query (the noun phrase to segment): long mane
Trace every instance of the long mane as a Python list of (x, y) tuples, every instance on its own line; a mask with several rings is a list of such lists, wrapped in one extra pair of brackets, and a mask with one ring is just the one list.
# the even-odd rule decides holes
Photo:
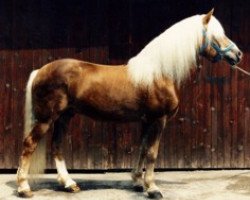
[[(128, 70), (131, 77), (135, 84), (141, 84), (150, 85), (155, 79), (163, 77), (168, 77), (175, 81), (178, 86), (189, 74), (191, 68), (196, 67), (197, 57), (202, 41), (203, 36), (202, 31), (204, 28), (202, 21), (202, 17), (205, 15), (196, 15), (185, 19), (175, 24), (161, 34), (157, 37), (152, 40), (145, 48), (134, 57), (129, 60), (128, 65)], [(216, 18), (212, 17), (208, 27), (208, 37), (210, 38), (215, 33), (220, 35), (224, 35), (224, 31), (222, 27)]]

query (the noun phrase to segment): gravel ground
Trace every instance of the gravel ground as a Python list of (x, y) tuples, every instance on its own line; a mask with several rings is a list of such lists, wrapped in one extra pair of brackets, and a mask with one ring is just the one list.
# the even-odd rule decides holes
[[(164, 196), (164, 200), (250, 200), (250, 171), (246, 170), (238, 170), (236, 171), (204, 171), (182, 172), (160, 172), (156, 173), (156, 180), (158, 185), (161, 189)], [(47, 200), (51, 199), (56, 200), (82, 199), (91, 200), (141, 200), (148, 199), (146, 193), (138, 193), (133, 191), (131, 186), (130, 175), (129, 173), (108, 173), (104, 174), (72, 174), (73, 179), (79, 184), (82, 190), (81, 192), (73, 194), (64, 192), (62, 187), (57, 184), (55, 174), (47, 174), (39, 178), (39, 181), (33, 183), (31, 188), (35, 191), (32, 199), (39, 200)], [(0, 200), (13, 200), (18, 199), (16, 192), (16, 188), (15, 175), (11, 174), (0, 174)]]

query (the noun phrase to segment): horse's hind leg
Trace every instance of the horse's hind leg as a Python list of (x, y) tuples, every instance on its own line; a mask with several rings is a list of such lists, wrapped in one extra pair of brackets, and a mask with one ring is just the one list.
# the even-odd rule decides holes
[(24, 139), (23, 146), (23, 150), (20, 159), (20, 165), (18, 169), (17, 175), (18, 191), (19, 196), (24, 197), (29, 197), (33, 196), (32, 192), (31, 192), (27, 177), (28, 175), (29, 170), (31, 162), (31, 159), (32, 155), (36, 148), (38, 143), (40, 140), (46, 133), (49, 129), (50, 125), (50, 123), (42, 123), (36, 122), (30, 134)]
[(72, 116), (72, 113), (68, 112), (66, 112), (63, 114), (55, 121), (54, 126), (54, 130), (52, 142), (53, 142), (52, 146), (53, 150), (53, 154), (58, 174), (58, 181), (65, 186), (65, 189), (70, 192), (78, 192), (80, 189), (77, 185), (75, 181), (72, 180), (68, 173), (66, 166), (65, 161), (62, 154), (61, 144), (62, 142), (62, 138), (67, 130), (68, 124)]

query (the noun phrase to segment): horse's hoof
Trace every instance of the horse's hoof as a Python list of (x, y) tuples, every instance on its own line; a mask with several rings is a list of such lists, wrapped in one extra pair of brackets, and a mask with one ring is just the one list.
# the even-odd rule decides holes
[(76, 193), (80, 191), (80, 187), (76, 184), (72, 184), (74, 185), (70, 185), (70, 186), (65, 188), (67, 192), (74, 193)]
[(143, 192), (144, 191), (144, 187), (141, 185), (134, 185), (133, 187), (134, 191), (139, 192)]
[(160, 191), (152, 191), (148, 192), (148, 195), (150, 199), (162, 199), (163, 197), (163, 196)]
[(34, 194), (29, 190), (26, 190), (18, 192), (18, 196), (24, 198), (30, 198), (34, 196)]

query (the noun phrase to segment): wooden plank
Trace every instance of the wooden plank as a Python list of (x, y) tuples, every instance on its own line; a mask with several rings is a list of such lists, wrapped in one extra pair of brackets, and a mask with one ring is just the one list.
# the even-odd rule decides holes
[[(0, 4), (0, 27), (1, 31), (0, 36), (0, 47), (1, 51), (0, 56), (1, 61), (0, 64), (0, 77), (1, 75), (0, 84), (0, 92), (1, 90), (0, 98), (1, 102), (0, 107), (0, 122), (1, 120), (0, 127), (0, 168), (5, 168), (5, 150), (6, 144), (5, 146), (6, 141), (4, 140), (8, 140), (8, 137), (6, 137), (5, 126), (6, 128), (6, 123), (5, 118), (9, 118), (9, 110), (5, 107), (9, 97), (9, 93), (4, 92), (10, 87), (9, 80), (9, 74), (5, 74), (9, 72), (8, 66), (6, 66), (7, 62), (6, 58), (8, 54), (4, 50), (4, 48), (8, 46), (12, 39), (12, 15), (11, 17), (12, 9), (12, 2), (1, 1)], [(5, 84), (8, 83), (7, 85)]]
[[(17, 113), (20, 113), (17, 117), (18, 128), (15, 130), (16, 136), (15, 135), (16, 141), (16, 146), (17, 148), (15, 164), (17, 168), (17, 166), (19, 162), (19, 156), (21, 155), (23, 144), (23, 138), (24, 132), (23, 134), (24, 114), (24, 107), (25, 91), (26, 83), (28, 79), (29, 72), (29, 68), (32, 66), (32, 51), (26, 50), (20, 50), (19, 53), (19, 58), (16, 63), (15, 67), (18, 72), (16, 73), (18, 74), (17, 78), (18, 78), (16, 86), (17, 86), (18, 98), (15, 99), (15, 104), (17, 104), (17, 109), (18, 109)], [(31, 59), (27, 59), (27, 58), (31, 58)]]
[(102, 157), (103, 155), (102, 162), (102, 169), (108, 169), (112, 167), (112, 159), (113, 151), (112, 153), (113, 140), (112, 135), (113, 127), (113, 123), (109, 122), (104, 122), (102, 128), (103, 128), (102, 135)]
[[(4, 134), (4, 167), (7, 168), (13, 168), (13, 161), (12, 156), (14, 151), (15, 143), (15, 139), (13, 131), (13, 121), (12, 123), (13, 112), (12, 107), (13, 103), (13, 99), (12, 94), (13, 96), (12, 73), (15, 78), (13, 62), (14, 64), (14, 56), (10, 50), (6, 54), (6, 58), (4, 63), (5, 69), (5, 70), (4, 74), (6, 78), (5, 81), (5, 87), (4, 91), (5, 97), (3, 102), (4, 106), (4, 111), (5, 115), (4, 120), (3, 119), (5, 129)], [(15, 38), (14, 40), (15, 32), (14, 34), (15, 28), (16, 28), (14, 23), (11, 23), (11, 42), (13, 45)], [(15, 5), (12, 5), (12, 7), (10, 7), (10, 11), (15, 14)], [(14, 16), (12, 16), (14, 22)], [(11, 46), (12, 49), (15, 46)]]
[[(188, 111), (187, 113), (186, 103), (187, 99), (185, 99), (185, 95), (182, 94), (181, 98), (182, 104), (181, 102), (181, 107), (180, 112), (181, 110), (183, 120), (180, 122), (182, 122), (180, 125), (180, 131), (178, 137), (178, 147), (177, 147), (179, 152), (178, 153), (178, 168), (184, 168), (189, 166), (185, 166), (187, 157), (186, 156), (189, 152), (189, 147), (190, 143), (188, 135), (189, 133), (185, 130), (187, 130), (186, 127), (187, 127), (189, 122), (190, 122), (189, 118), (190, 116)], [(187, 96), (186, 98), (188, 98)], [(189, 89), (190, 91), (190, 88)]]
[[(5, 89), (5, 70), (4, 64), (5, 56), (5, 52), (1, 50), (0, 53), (0, 61), (1, 59), (0, 66), (0, 77), (1, 75), (0, 82), (0, 91), (4, 91)], [(5, 129), (4, 127), (4, 123), (0, 123), (0, 168), (4, 168), (4, 133)], [(6, 114), (4, 112), (4, 105), (2, 102), (0, 105), (0, 121), (3, 122)], [(0, 101), (3, 102), (5, 97), (5, 93), (3, 92), (1, 92), (0, 95)], [(2, 42), (0, 39), (0, 44), (1, 46)], [(1, 16), (0, 19), (1, 21)]]
[(107, 164), (106, 168), (108, 169), (112, 169), (115, 168), (114, 162), (115, 158), (114, 159), (115, 151), (115, 137), (114, 139), (113, 134), (115, 130), (115, 123), (110, 122), (106, 128), (106, 132), (105, 136), (108, 142), (107, 145), (108, 143), (108, 151), (107, 160)]
[(224, 113), (223, 107), (224, 89), (224, 85), (225, 85), (227, 81), (227, 77), (225, 75), (225, 70), (223, 64), (224, 63), (218, 63), (218, 66), (214, 66), (217, 68), (217, 72), (216, 76), (218, 81), (216, 85), (217, 91), (218, 92), (217, 99), (217, 121), (218, 119), (217, 127), (217, 166), (218, 168), (222, 168), (224, 164), (224, 136), (223, 123), (223, 111)]
[(192, 105), (193, 99), (194, 101), (192, 82), (191, 79), (187, 81), (184, 88), (186, 89), (184, 90), (189, 92), (183, 92), (184, 95), (183, 95), (182, 99), (183, 111), (185, 114), (185, 118), (182, 129), (183, 135), (182, 137), (183, 143), (181, 148), (183, 149), (183, 156), (185, 157), (181, 158), (184, 160), (183, 167), (186, 168), (191, 168), (192, 166), (192, 141), (194, 136), (192, 131), (193, 115), (192, 109), (193, 109)]
[(232, 136), (232, 150), (231, 163), (231, 167), (237, 167), (238, 161), (238, 152), (237, 147), (238, 149), (237, 138), (237, 80), (238, 72), (231, 72), (232, 80), (233, 84), (231, 86), (231, 92), (232, 100), (231, 107), (230, 122), (230, 129)]
[[(245, 84), (246, 82), (245, 77), (246, 76), (239, 72), (237, 82), (238, 80), (237, 99), (238, 99), (237, 104), (237, 133), (237, 144), (238, 158), (238, 162), (237, 166), (240, 167), (244, 167), (244, 147), (245, 149), (244, 142), (245, 139), (244, 116), (246, 104), (246, 97), (245, 88), (246, 90)], [(243, 4), (239, 4), (233, 3), (233, 8), (232, 12), (233, 16), (235, 16), (232, 20), (233, 22), (231, 23), (236, 24), (236, 26), (231, 28), (233, 29), (232, 36), (233, 40), (237, 43), (240, 42), (242, 36), (241, 35), (241, 31), (244, 27), (244, 25), (240, 27), (237, 23), (238, 20), (240, 20), (245, 17), (247, 10), (244, 6), (242, 10), (242, 8)], [(245, 66), (249, 63), (242, 62), (243, 66)], [(248, 12), (250, 7), (250, 6), (248, 6)], [(246, 34), (245, 37), (247, 37)]]
[(212, 113), (211, 114), (211, 125), (210, 123), (212, 133), (211, 150), (212, 154), (212, 158), (211, 163), (213, 168), (216, 168), (218, 164), (217, 155), (218, 157), (217, 151), (218, 151), (217, 147), (218, 139), (218, 92), (216, 84), (217, 80), (216, 76), (217, 70), (216, 72), (216, 67), (214, 64), (212, 67), (212, 74), (211, 78), (212, 80), (211, 84), (212, 84), (211, 88), (212, 88), (211, 92), (212, 98), (211, 106), (210, 108)]
[(232, 142), (229, 125), (230, 119), (230, 108), (232, 100), (232, 98), (230, 95), (230, 84), (232, 84), (230, 80), (230, 70), (228, 67), (225, 71), (225, 75), (226, 75), (228, 79), (229, 80), (225, 82), (223, 88), (223, 94), (222, 116), (222, 124), (223, 138), (222, 138), (224, 146), (223, 151), (224, 162), (223, 163), (223, 167), (230, 168), (231, 166), (231, 142)]
[(195, 112), (196, 116), (194, 125), (195, 127), (195, 137), (196, 141), (195, 148), (196, 159), (194, 160), (195, 162), (195, 166), (192, 167), (195, 168), (200, 168), (205, 154), (204, 138), (203, 127), (204, 105), (203, 101), (205, 93), (204, 89), (203, 91), (204, 83), (204, 78), (203, 74), (205, 73), (205, 68), (202, 73), (201, 69), (202, 67), (201, 66), (197, 66), (198, 68), (196, 72), (196, 77), (193, 82), (194, 82), (195, 86), (195, 91), (194, 93), (196, 97), (195, 102)]
[(89, 158), (89, 156), (90, 146), (89, 148), (91, 137), (92, 137), (91, 126), (93, 122), (88, 118), (87, 117), (83, 117), (83, 126), (82, 130), (83, 136), (83, 146), (81, 146), (82, 155), (81, 162), (81, 167), (84, 169), (90, 169), (91, 158)]
[(204, 69), (206, 74), (205, 77), (204, 90), (204, 94), (205, 94), (203, 99), (204, 107), (204, 115), (203, 128), (202, 133), (204, 134), (204, 138), (203, 142), (205, 147), (205, 155), (204, 164), (201, 166), (208, 168), (212, 167), (212, 127), (211, 129), (212, 112), (211, 108), (212, 102), (212, 86), (210, 81), (211, 81), (210, 77), (212, 77), (212, 71), (211, 64), (207, 61), (203, 60), (204, 64), (203, 65), (203, 71)]
[[(196, 106), (197, 112), (196, 110), (197, 116), (197, 126), (196, 135), (197, 143), (196, 147), (197, 161), (197, 168), (201, 168), (201, 166), (205, 165), (206, 162), (205, 159), (207, 157), (205, 149), (206, 149), (205, 142), (205, 133), (203, 132), (204, 128), (204, 123), (206, 120), (204, 117), (204, 112), (206, 112), (205, 107), (204, 101), (205, 97), (205, 91), (204, 86), (206, 83), (206, 79), (204, 78), (208, 75), (206, 73), (207, 71), (208, 70), (203, 67), (201, 62), (198, 70), (196, 81), (198, 85), (196, 87), (196, 95), (198, 96), (197, 99)], [(209, 99), (206, 100), (209, 101)]]
[(13, 57), (12, 53), (10, 51), (6, 52), (6, 59), (4, 63), (5, 69), (5, 73), (4, 73), (6, 78), (4, 91), (5, 97), (3, 102), (4, 106), (4, 111), (5, 115), (4, 120), (4, 125), (5, 129), (4, 134), (4, 168), (10, 169), (13, 167), (13, 163), (12, 159), (14, 143), (15, 139), (12, 132), (12, 123), (11, 119), (12, 111), (11, 105), (12, 107), (12, 84), (11, 86), (12, 80), (11, 75), (13, 67)]
[(177, 163), (177, 140), (178, 142), (177, 138), (178, 130), (180, 130), (180, 122), (177, 120), (181, 117), (179, 113), (178, 113), (175, 119), (167, 123), (167, 127), (165, 131), (164, 138), (164, 142), (165, 156), (164, 161), (165, 159), (164, 166), (164, 167), (171, 168), (177, 168), (178, 164)]
[(131, 134), (130, 128), (131, 124), (129, 122), (128, 124), (124, 124), (123, 130), (124, 132), (124, 168), (129, 168), (127, 167), (131, 166), (131, 148), (132, 136), (132, 132)]
[(132, 155), (130, 155), (131, 157), (131, 166), (128, 168), (134, 168), (138, 160), (138, 158), (140, 147), (142, 141), (141, 140), (141, 124), (139, 123), (129, 123), (132, 125), (130, 126), (131, 132), (131, 148), (129, 153)]
[(100, 165), (99, 160), (96, 159), (99, 153), (100, 153), (99, 149), (100, 151), (99, 145), (100, 145), (99, 141), (101, 126), (101, 122), (93, 121), (91, 119), (91, 125), (90, 123), (91, 129), (91, 133), (90, 131), (91, 136), (89, 138), (89, 142), (88, 159), (88, 167), (92, 168), (96, 168)]
[(245, 168), (249, 168), (250, 166), (250, 146), (249, 148), (250, 140), (250, 125), (249, 127), (250, 119), (250, 109), (249, 107), (245, 107), (244, 124), (245, 137), (244, 146), (245, 146), (244, 151), (244, 161), (245, 165), (244, 166)]
[(242, 75), (239, 74), (238, 81), (238, 87), (237, 92), (238, 90), (237, 99), (238, 99), (237, 112), (238, 119), (237, 120), (237, 144), (238, 160), (237, 167), (242, 168), (240, 167), (244, 167), (244, 151), (245, 145), (244, 147), (245, 135), (244, 119), (245, 109), (246, 105), (245, 104), (246, 97), (245, 96), (245, 81), (246, 80), (242, 79)]
[[(81, 152), (84, 141), (83, 133), (82, 129), (84, 128), (83, 125), (84, 122), (82, 117), (78, 115), (76, 115), (72, 120), (71, 127), (70, 125), (69, 130), (67, 134), (70, 134), (72, 138), (72, 149), (70, 154), (72, 155), (72, 169), (80, 169), (84, 167), (84, 166), (80, 165), (82, 164), (82, 154), (83, 156), (85, 152)], [(76, 127), (78, 128), (75, 128)]]
[[(245, 139), (244, 143), (245, 149), (244, 147), (244, 152), (245, 158), (244, 156), (245, 166), (243, 167), (249, 168), (250, 166), (250, 130), (250, 82), (248, 79), (248, 77), (246, 77), (245, 80), (246, 81), (245, 86), (245, 95), (246, 99), (245, 103), (246, 105), (245, 110), (244, 121), (244, 125)], [(250, 53), (247, 53), (245, 56), (244, 63), (242, 64), (247, 63), (245, 64), (249, 63), (250, 59)]]
[(115, 151), (114, 158), (114, 162), (115, 168), (124, 168), (124, 159), (125, 155), (124, 142), (124, 132), (122, 131), (123, 129), (124, 124), (116, 124), (115, 127), (114, 135), (115, 141), (115, 148), (114, 146)]
[(192, 154), (191, 163), (191, 168), (197, 168), (198, 164), (198, 155), (197, 151), (199, 147), (199, 131), (200, 127), (199, 118), (199, 102), (200, 96), (202, 91), (199, 88), (200, 83), (199, 82), (199, 73), (197, 68), (196, 70), (194, 70), (191, 77), (191, 81), (193, 89), (193, 93), (192, 98), (193, 96), (191, 112), (192, 113), (191, 132), (191, 139), (192, 137), (191, 144), (191, 150)]
[[(186, 117), (184, 112), (183, 103), (182, 104), (181, 102), (179, 111), (180, 113), (181, 119), (179, 120), (180, 122), (179, 129), (176, 136), (177, 138), (176, 148), (177, 160), (177, 168), (183, 168), (184, 166), (184, 157), (185, 147), (184, 143), (188, 143), (184, 137), (184, 128), (186, 121)], [(183, 99), (182, 95), (181, 97), (180, 95), (180, 99)]]
[[(217, 98), (218, 106), (218, 121), (217, 150), (217, 167), (221, 168), (226, 167), (230, 167), (231, 153), (231, 135), (229, 132), (230, 110), (231, 100), (229, 87), (232, 82), (230, 82), (230, 78), (229, 67), (226, 63), (220, 62), (218, 69), (218, 76), (221, 79), (218, 85), (218, 100)], [(215, 9), (219, 11), (216, 16), (220, 19), (221, 23), (222, 23), (226, 33), (230, 37), (232, 21), (228, 20), (228, 16), (232, 16), (231, 9), (224, 10), (222, 5), (229, 6), (227, 7), (232, 7), (231, 2), (227, 1), (220, 1)], [(223, 13), (222, 11), (223, 8)]]

